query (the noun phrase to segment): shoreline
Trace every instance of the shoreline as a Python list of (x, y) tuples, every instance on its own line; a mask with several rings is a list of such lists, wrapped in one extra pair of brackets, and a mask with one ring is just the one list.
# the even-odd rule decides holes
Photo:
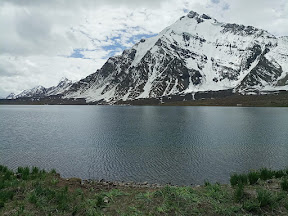
[(29, 98), (7, 99), (0, 99), (0, 105), (107, 105), (130, 106), (217, 106), (240, 107), (288, 107), (288, 91), (272, 92), (268, 94), (250, 95), (233, 94), (232, 92), (228, 91), (222, 91), (218, 92), (206, 92), (198, 93), (198, 95), (195, 99), (195, 95), (190, 94), (182, 95), (176, 95), (160, 97), (159, 98), (139, 99), (113, 102), (109, 103), (104, 101), (93, 102), (87, 103), (84, 98), (72, 99), (63, 99), (61, 95), (55, 96), (51, 96), (43, 98)]
[(14, 172), (5, 167), (0, 165), (0, 215), (21, 215), (25, 216), (38, 215), (85, 215), (89, 216), (100, 215), (190, 215), (257, 215), (288, 215), (288, 169), (284, 170), (275, 170), (263, 169), (250, 172), (246, 174), (232, 174), (230, 177), (230, 184), (212, 184), (204, 181), (204, 185), (194, 187), (190, 186), (151, 185), (147, 182), (139, 183), (99, 181), (83, 180), (76, 178), (63, 178), (53, 170), (49, 172), (41, 170), (36, 167), (20, 167)]

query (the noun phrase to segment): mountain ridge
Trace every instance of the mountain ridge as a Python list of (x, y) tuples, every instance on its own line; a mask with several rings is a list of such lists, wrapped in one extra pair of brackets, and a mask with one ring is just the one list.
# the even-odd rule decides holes
[(231, 90), (234, 94), (256, 94), (260, 92), (273, 92), (283, 90), (288, 90), (288, 36), (277, 37), (264, 30), (250, 26), (220, 22), (206, 14), (201, 15), (191, 10), (187, 15), (180, 18), (173, 24), (165, 28), (156, 36), (146, 39), (142, 39), (131, 48), (123, 51), (121, 55), (110, 57), (100, 69), (70, 86), (63, 92), (63, 98), (69, 99), (74, 98), (84, 98), (88, 103), (102, 101), (109, 103), (149, 98), (157, 98), (189, 94), (193, 95), (198, 92), (221, 91)]
[(72, 84), (72, 81), (64, 77), (63, 77), (56, 86), (54, 86), (46, 88), (40, 85), (32, 88), (30, 89), (23, 90), (22, 92), (18, 94), (11, 93), (5, 98), (8, 99), (27, 98), (40, 97), (44, 97), (54, 95), (58, 95), (64, 93), (65, 91), (69, 89)]

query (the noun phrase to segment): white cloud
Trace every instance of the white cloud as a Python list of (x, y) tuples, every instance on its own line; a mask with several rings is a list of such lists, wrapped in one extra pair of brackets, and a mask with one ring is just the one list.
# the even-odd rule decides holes
[[(114, 54), (120, 54), (123, 48), (132, 46), (139, 38), (134, 35), (150, 35), (155, 34), (174, 22), (188, 10), (192, 10), (211, 15), (220, 21), (241, 23), (265, 29), (277, 35), (288, 35), (288, 4), (286, 0), (199, 0), (118, 0), (52, 0), (48, 1), (30, 0), (23, 1), (13, 0), (0, 0), (0, 27), (1, 31), (0, 38), (0, 96), (5, 96), (12, 92), (18, 92), (26, 88), (30, 88), (36, 85), (55, 85), (60, 78), (64, 76), (71, 79), (79, 79), (94, 72), (103, 65), (110, 52)], [(79, 51), (86, 59), (76, 58), (69, 58), (75, 51)], [(111, 52), (112, 48), (116, 50)]]

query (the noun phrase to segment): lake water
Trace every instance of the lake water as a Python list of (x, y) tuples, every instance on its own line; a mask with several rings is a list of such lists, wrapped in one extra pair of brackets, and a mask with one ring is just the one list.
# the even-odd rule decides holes
[(129, 181), (157, 183), (169, 183), (181, 185), (201, 184), (206, 180), (213, 182), (227, 183), (232, 172), (242, 172), (263, 167), (278, 169), (288, 167), (288, 108), (255, 108), (233, 107), (164, 107), (142, 106), (13, 106), (0, 105), (0, 163), (14, 169), (19, 166), (36, 166), (47, 169), (55, 168), (63, 177), (79, 177), (85, 179), (100, 179), (122, 181)]

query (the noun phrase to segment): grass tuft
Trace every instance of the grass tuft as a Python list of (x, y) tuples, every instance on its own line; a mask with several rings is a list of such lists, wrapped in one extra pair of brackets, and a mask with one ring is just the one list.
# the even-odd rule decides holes
[(281, 185), (282, 190), (287, 191), (288, 191), (288, 182), (287, 178), (286, 178), (282, 180)]
[(244, 185), (242, 184), (238, 184), (238, 185), (234, 193), (235, 200), (238, 202), (239, 202), (243, 199), (244, 195)]
[(264, 168), (260, 170), (260, 178), (261, 180), (265, 180), (272, 179), (274, 175), (274, 172), (272, 170), (265, 168)]
[(258, 180), (260, 177), (260, 173), (256, 171), (252, 171), (248, 173), (248, 178), (250, 185), (252, 185), (256, 184)]
[(270, 191), (263, 189), (261, 189), (257, 191), (257, 199), (259, 202), (260, 203), (260, 207), (264, 207), (269, 206), (271, 207), (275, 202), (276, 201), (274, 196)]
[(230, 177), (230, 183), (233, 187), (234, 186), (241, 184), (246, 185), (248, 184), (248, 176), (245, 174), (235, 174), (237, 173), (233, 174)]
[(260, 202), (259, 204), (258, 200), (255, 200), (251, 199), (253, 200), (248, 200), (244, 201), (243, 205), (242, 206), (243, 209), (247, 211), (253, 213), (251, 212), (255, 213), (259, 212), (260, 208)]
[(275, 170), (274, 176), (275, 174), (275, 178), (281, 178), (285, 176), (285, 171), (283, 170), (277, 170), (276, 172)]

